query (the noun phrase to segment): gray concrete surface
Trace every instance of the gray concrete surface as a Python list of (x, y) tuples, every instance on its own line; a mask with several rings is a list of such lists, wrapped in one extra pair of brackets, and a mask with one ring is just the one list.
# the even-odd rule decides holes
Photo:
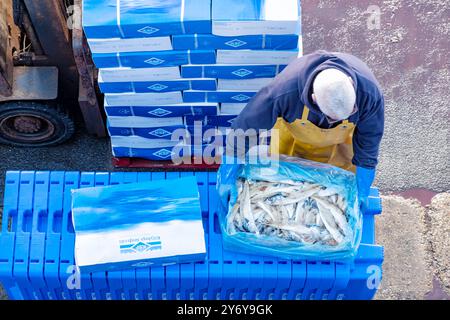
[[(412, 188), (423, 188), (438, 191), (450, 190), (450, 108), (448, 102), (450, 98), (450, 30), (449, 14), (450, 10), (450, 2), (446, 0), (366, 0), (359, 1), (345, 0), (302, 0), (304, 44), (305, 53), (320, 49), (352, 53), (368, 63), (381, 83), (386, 97), (386, 119), (385, 134), (381, 148), (377, 179), (377, 183), (383, 190), (396, 190)], [(367, 23), (371, 16), (367, 11), (370, 5), (377, 5), (381, 11), (379, 29), (370, 30)]]
[(443, 193), (435, 196), (427, 210), (429, 224), (428, 237), (432, 259), (431, 260), (433, 272), (436, 276), (436, 280), (440, 283), (445, 295), (450, 299), (450, 193)]
[(409, 200), (396, 196), (383, 196), (383, 213), (376, 217), (376, 235), (377, 243), (384, 246), (385, 250), (385, 260), (383, 266), (383, 280), (375, 299), (423, 299), (428, 292), (432, 291), (433, 272), (430, 263), (430, 256), (427, 246), (427, 242), (424, 236), (426, 231), (425, 220), (425, 208), (421, 206), (417, 200)]
[(0, 145), (0, 199), (3, 198), (3, 189), (5, 171), (10, 170), (77, 170), (84, 171), (107, 170), (109, 171), (113, 169), (111, 161), (111, 152), (108, 139), (104, 138), (100, 139), (86, 134), (80, 125), (78, 131), (73, 139), (67, 143), (61, 146), (44, 148), (16, 148)]

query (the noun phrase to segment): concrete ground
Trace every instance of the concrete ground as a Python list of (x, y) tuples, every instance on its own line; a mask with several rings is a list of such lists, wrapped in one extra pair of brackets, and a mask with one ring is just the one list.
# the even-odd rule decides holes
[(414, 188), (422, 188), (438, 191), (450, 190), (450, 127), (449, 123), (450, 79), (450, 24), (449, 20), (450, 4), (449, 0), (302, 0), (303, 17), (302, 23), (304, 50), (306, 54), (319, 49), (352, 53), (359, 57), (369, 65), (382, 86), (385, 96), (385, 132), (380, 152), (380, 160), (376, 184), (384, 190), (394, 190)]
[[(302, 0), (303, 28), (305, 53), (320, 49), (350, 52), (362, 58), (373, 70), (384, 90), (386, 101), (386, 129), (382, 144), (376, 184), (383, 192), (383, 213), (377, 219), (377, 242), (385, 247), (385, 257), (383, 282), (376, 299), (450, 299), (450, 136), (448, 120), (450, 116), (448, 104), (450, 100), (450, 45), (448, 41), (450, 26), (448, 19), (450, 4), (447, 0), (366, 0), (359, 1), (341, 0)], [(33, 149), (19, 149), (0, 146), (0, 200), (2, 196), (5, 170), (112, 170), (110, 150), (106, 139), (97, 139), (86, 135), (80, 130), (75, 139), (65, 145), (53, 148)], [(379, 9), (379, 27), (374, 12)], [(395, 195), (391, 191), (402, 191), (403, 197)], [(413, 196), (419, 200), (405, 199)], [(416, 188), (425, 189), (417, 193)]]
[(434, 196), (429, 205), (424, 206), (416, 199), (407, 199), (394, 195), (382, 195), (383, 213), (376, 218), (376, 234), (377, 242), (385, 247), (385, 261), (383, 267), (383, 280), (375, 299), (450, 299), (450, 270), (449, 266), (450, 256), (450, 193), (442, 193)]

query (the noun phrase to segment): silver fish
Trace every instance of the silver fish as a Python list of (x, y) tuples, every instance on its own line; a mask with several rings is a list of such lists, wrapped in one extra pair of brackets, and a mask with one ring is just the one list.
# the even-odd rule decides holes
[(337, 243), (342, 243), (344, 240), (344, 236), (340, 233), (331, 213), (327, 208), (322, 206), (321, 202), (317, 202), (319, 209), (319, 213), (324, 224), (326, 228), (334, 239), (335, 239)]
[(312, 196), (318, 192), (320, 188), (321, 187), (315, 186), (317, 187), (313, 187), (306, 190), (291, 194), (287, 197), (286, 198), (279, 201), (275, 202), (276, 205), (287, 205), (300, 202)]
[(260, 201), (258, 202), (257, 203), (258, 207), (265, 211), (269, 217), (270, 217), (272, 221), (275, 221), (275, 217), (272, 212), (272, 211), (269, 206), (267, 206), (264, 202)]
[(344, 212), (348, 211), (347, 210), (347, 204), (345, 200), (342, 196), (338, 195), (336, 203), (336, 205)]
[(249, 189), (249, 185), (247, 181), (244, 182), (242, 205), (242, 214), (244, 218), (247, 222), (249, 231), (255, 233), (259, 234), (258, 228), (256, 226), (254, 217), (252, 213), (251, 206)]
[(295, 222), (300, 224), (304, 224), (305, 220), (305, 211), (303, 207), (303, 203), (302, 202), (298, 202), (300, 203), (297, 203), (295, 213)]
[(336, 223), (339, 227), (344, 233), (346, 235), (350, 234), (350, 229), (346, 218), (343, 212), (336, 206), (327, 201), (325, 201), (319, 197), (312, 197), (316, 200), (317, 204), (322, 206), (330, 211), (333, 216)]
[(327, 197), (332, 196), (338, 193), (337, 190), (336, 190), (332, 188), (324, 188), (326, 189), (322, 189), (317, 192), (317, 196), (322, 197)]

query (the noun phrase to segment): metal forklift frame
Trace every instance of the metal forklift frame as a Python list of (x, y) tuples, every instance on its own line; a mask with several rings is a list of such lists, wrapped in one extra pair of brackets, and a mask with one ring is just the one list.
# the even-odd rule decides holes
[(97, 97), (97, 93), (95, 87), (95, 68), (91, 59), (88, 53), (87, 43), (83, 32), (81, 20), (81, 12), (82, 0), (74, 0), (74, 6), (79, 9), (78, 17), (79, 21), (75, 23), (72, 32), (72, 43), (73, 53), (79, 76), (79, 85), (78, 100), (84, 119), (86, 127), (89, 133), (95, 134), (98, 136), (105, 136), (106, 134), (103, 117), (101, 113)]
[[(81, 0), (74, 0), (74, 14), (69, 18), (76, 19), (72, 25), (68, 26), (68, 12), (61, 0), (21, 0), (26, 9), (21, 24), (27, 33), (35, 51), (31, 59), (32, 66), (56, 66), (59, 71), (59, 79), (60, 97), (70, 109), (70, 101), (78, 101), (87, 132), (102, 137), (106, 136), (104, 120), (95, 88), (95, 73), (91, 59), (86, 48), (86, 43), (81, 24)], [(6, 74), (0, 74), (0, 94), (7, 96), (12, 95), (12, 71), (8, 71), (13, 68), (13, 57), (9, 58), (8, 53), (11, 53), (10, 46), (6, 46), (5, 55), (8, 60), (4, 65), (0, 65), (1, 69), (7, 70)], [(8, 3), (2, 2), (0, 6), (0, 15), (7, 11)], [(7, 21), (7, 25), (15, 22)]]
[(7, 6), (10, 4), (6, 1), (1, 1), (0, 4), (0, 95), (7, 96), (12, 95), (13, 71), (13, 63), (12, 56), (8, 53), (12, 51), (11, 31), (10, 24), (12, 24), (12, 16), (10, 8)]

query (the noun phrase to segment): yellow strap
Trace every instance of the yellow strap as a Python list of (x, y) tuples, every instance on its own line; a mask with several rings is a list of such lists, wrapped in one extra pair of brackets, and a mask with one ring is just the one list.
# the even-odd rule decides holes
[(308, 119), (309, 114), (309, 110), (305, 104), (302, 115), (302, 119), (303, 121), (307, 121)]

